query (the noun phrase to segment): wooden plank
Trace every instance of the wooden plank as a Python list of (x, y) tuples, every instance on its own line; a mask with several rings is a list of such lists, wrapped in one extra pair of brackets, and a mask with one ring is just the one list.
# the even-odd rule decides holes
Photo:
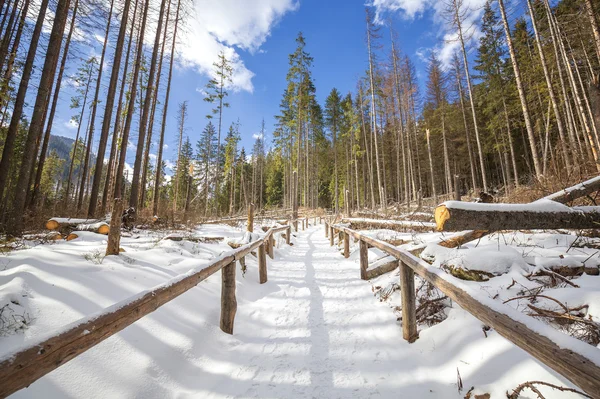
[(99, 313), (77, 321), (63, 328), (60, 333), (31, 343), (27, 343), (27, 347), (16, 352), (7, 354), (0, 362), (0, 397), (5, 397), (31, 384), (41, 377), (127, 327), (146, 315), (192, 288), (234, 260), (234, 256), (227, 256), (213, 262), (204, 268), (174, 278), (160, 285), (118, 303)]
[(235, 316), (237, 309), (237, 302), (235, 293), (236, 289), (236, 262), (232, 261), (222, 269), (221, 305), (220, 327), (222, 331), (229, 334), (233, 334)]
[(347, 234), (343, 232), (342, 232), (344, 239), (344, 257), (347, 258), (349, 257), (350, 253), (350, 248), (349, 250), (350, 244), (350, 236)]
[(367, 270), (369, 262), (368, 259), (368, 246), (366, 242), (362, 240), (359, 240), (360, 262), (360, 276), (362, 280), (367, 280)]
[(258, 258), (259, 276), (259, 280), (260, 284), (263, 284), (267, 282), (267, 267), (266, 252), (265, 245), (263, 242), (258, 248)]
[(289, 245), (290, 245), (291, 239), (291, 226), (288, 226), (286, 230), (286, 244)]
[(402, 307), (402, 320), (403, 338), (412, 344), (418, 337), (416, 314), (416, 303), (414, 279), (414, 271), (404, 263), (400, 262), (399, 268), (400, 272), (401, 299)]
[[(547, 325), (508, 306), (500, 303), (490, 298), (475, 299), (473, 295), (461, 281), (439, 269), (434, 268), (426, 262), (405, 251), (399, 249), (391, 245), (360, 234), (342, 226), (335, 226), (387, 253), (396, 257), (421, 277), (431, 283), (443, 293), (475, 317), (492, 328), (505, 338), (530, 354), (541, 362), (566, 378), (589, 395), (595, 398), (600, 398), (600, 358), (597, 354), (597, 349), (558, 331), (549, 331), (561, 339), (561, 347), (546, 336), (535, 332), (549, 329)], [(582, 353), (573, 351), (564, 346), (582, 346), (589, 347), (589, 352)], [(519, 320), (527, 319), (527, 326)], [(533, 330), (528, 325), (534, 325)]]
[(332, 227), (330, 227), (330, 246), (333, 246), (334, 244), (334, 228)]

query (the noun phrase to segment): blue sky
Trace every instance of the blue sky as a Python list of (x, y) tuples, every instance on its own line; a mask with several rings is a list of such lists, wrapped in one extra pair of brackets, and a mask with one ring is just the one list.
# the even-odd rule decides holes
[[(179, 102), (187, 101), (189, 112), (186, 133), (194, 145), (207, 122), (205, 117), (210, 111), (210, 104), (204, 102), (202, 92), (211, 72), (211, 65), (219, 51), (223, 50), (233, 59), (236, 70), (229, 100), (231, 107), (224, 110), (224, 134), (228, 125), (240, 118), (243, 145), (249, 153), (253, 142), (253, 135), (259, 132), (262, 118), (266, 123), (267, 142), (271, 136), (285, 84), (289, 54), (295, 50), (297, 33), (302, 31), (306, 39), (307, 51), (314, 57), (313, 74), (319, 102), (323, 103), (330, 90), (335, 87), (344, 94), (355, 91), (357, 80), (368, 67), (365, 37), (365, 5), (364, 1), (326, 0), (196, 0), (195, 8), (180, 36), (177, 52), (178, 61), (174, 72), (168, 118), (166, 159), (173, 161), (176, 155), (177, 137), (176, 115)], [(432, 0), (375, 0), (375, 9), (387, 23), (389, 16), (399, 36), (399, 45), (402, 51), (410, 56), (417, 68), (417, 73), (422, 83), (425, 76), (425, 59), (432, 49), (447, 58), (454, 46), (444, 42), (446, 33), (440, 14), (440, 3)], [(75, 137), (76, 129), (68, 121), (72, 112), (68, 107), (72, 89), (67, 85), (61, 94), (61, 103), (53, 134)], [(382, 25), (382, 50), (379, 60), (386, 61), (390, 49), (389, 30)], [(137, 137), (137, 118), (134, 118), (131, 141), (135, 144)], [(476, 10), (481, 6), (483, 0), (464, 1)], [(133, 148), (128, 153), (127, 163), (133, 164), (134, 152)], [(98, 43), (88, 51), (99, 53)], [(472, 19), (476, 21), (479, 11), (474, 10)], [(105, 79), (110, 73), (110, 68), (105, 68)], [(147, 41), (150, 45), (153, 35), (152, 31)], [(156, 154), (156, 143), (150, 152)], [(100, 118), (95, 131), (99, 132)]]

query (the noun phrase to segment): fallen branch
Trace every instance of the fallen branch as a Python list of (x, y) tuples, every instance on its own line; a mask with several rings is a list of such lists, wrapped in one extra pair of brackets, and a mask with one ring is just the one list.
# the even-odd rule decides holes
[(566, 387), (561, 387), (556, 385), (541, 381), (529, 381), (519, 385), (514, 389), (512, 394), (507, 393), (507, 399), (518, 399), (521, 392), (526, 388), (528, 388), (538, 395), (539, 398), (544, 399), (544, 397), (538, 389), (533, 385), (543, 385), (564, 392), (571, 392), (576, 393), (584, 397), (588, 398), (592, 398), (592, 397), (578, 390), (572, 388)]

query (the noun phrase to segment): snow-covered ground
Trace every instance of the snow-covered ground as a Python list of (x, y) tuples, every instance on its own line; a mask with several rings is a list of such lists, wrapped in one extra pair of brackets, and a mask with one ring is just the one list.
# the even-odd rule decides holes
[[(219, 331), (221, 277), (218, 273), (141, 320), (13, 395), (17, 398), (127, 398), (204, 397), (317, 398), (462, 398), (473, 385), (476, 393), (490, 393), (492, 398), (505, 397), (507, 391), (528, 380), (540, 380), (559, 385), (572, 386), (567, 381), (491, 330), (484, 332), (482, 323), (453, 303), (444, 310), (447, 319), (431, 327), (420, 325), (420, 338), (411, 345), (403, 340), (396, 311), (398, 292), (393, 293), (388, 301), (380, 302), (373, 292), (375, 286), (383, 286), (398, 280), (395, 271), (370, 282), (360, 280), (357, 250), (346, 260), (326, 239), (321, 225), (297, 233), (292, 247), (278, 238), (274, 261), (268, 259), (268, 283), (259, 285), (256, 260), (248, 256), (246, 275), (237, 270), (237, 311), (233, 337)], [(123, 254), (102, 259), (106, 237), (89, 233), (74, 241), (41, 245), (0, 256), (0, 308), (5, 304), (24, 319), (0, 337), (0, 357), (47, 333), (205, 263), (229, 249), (226, 240), (244, 236), (239, 228), (206, 225), (194, 234), (228, 237), (218, 244), (163, 241), (158, 234), (146, 234), (122, 240)], [(553, 243), (562, 237), (515, 235), (510, 254), (502, 257), (509, 273), (485, 282), (484, 289), (495, 295), (495, 288), (508, 286), (513, 278), (525, 286), (522, 269), (551, 255), (564, 262), (576, 262), (565, 251), (573, 242)], [(598, 276), (583, 276), (572, 281), (579, 283), (590, 312), (598, 308)], [(459, 251), (443, 252), (432, 247), (425, 250), (437, 256), (436, 263), (459, 258), (463, 267), (471, 261)], [(415, 235), (405, 234), (407, 248), (436, 240), (438, 233)], [(593, 261), (592, 249), (571, 248), (580, 263)], [(539, 387), (546, 398), (580, 397)], [(565, 301), (573, 300), (573, 290), (559, 287), (553, 290)], [(536, 241), (524, 254), (513, 248), (532, 239)], [(499, 238), (489, 237), (482, 244), (494, 244)], [(372, 261), (382, 254), (370, 249)], [(459, 374), (464, 388), (460, 393), (457, 384)], [(402, 233), (388, 232), (397, 239)], [(500, 300), (508, 299), (508, 290)]]

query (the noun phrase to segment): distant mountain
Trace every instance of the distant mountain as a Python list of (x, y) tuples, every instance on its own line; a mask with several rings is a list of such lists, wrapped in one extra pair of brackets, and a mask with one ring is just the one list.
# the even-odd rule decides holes
[[(51, 151), (55, 150), (60, 158), (66, 160), (62, 175), (65, 180), (68, 176), (68, 174), (70, 163), (70, 154), (74, 144), (75, 140), (71, 138), (60, 136), (51, 135), (48, 146), (48, 155)], [(95, 164), (96, 160), (96, 156), (93, 152), (90, 157), (90, 163), (89, 167), (92, 168)], [(78, 167), (75, 167), (73, 171), (74, 176), (77, 176), (79, 169)]]
[(55, 150), (60, 158), (67, 160), (69, 159), (69, 155), (72, 148), (75, 140), (67, 137), (51, 135), (49, 142), (49, 149), (48, 154), (53, 150)]

